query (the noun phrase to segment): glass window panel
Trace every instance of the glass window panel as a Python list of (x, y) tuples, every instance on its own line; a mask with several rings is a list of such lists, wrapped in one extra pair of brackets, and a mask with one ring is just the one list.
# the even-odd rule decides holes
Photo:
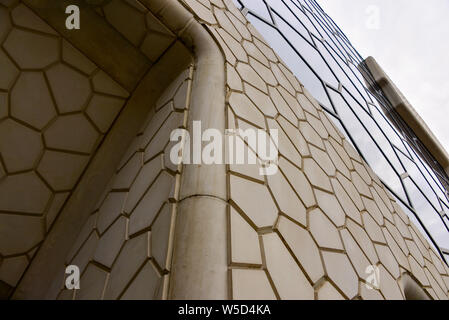
[(338, 44), (342, 51), (344, 51), (345, 55), (350, 59), (358, 64), (360, 62), (360, 58), (355, 54), (354, 53), (348, 45), (346, 39), (345, 39), (341, 36), (341, 32), (339, 32), (339, 30), (334, 28), (332, 24), (329, 24), (327, 19), (324, 19), (324, 21), (329, 27), (329, 32), (331, 32), (332, 33), (335, 40)]
[(431, 182), (431, 184), (435, 186), (435, 189), (440, 189), (444, 194), (444, 190), (445, 190), (437, 176), (436, 176), (434, 172), (427, 163), (427, 162), (422, 160), (419, 156), (418, 159), (420, 161), (416, 161), (418, 166), (422, 172), (425, 177)]
[(351, 59), (350, 55), (348, 55), (345, 49), (338, 40), (334, 33), (333, 33), (332, 29), (328, 28), (325, 23), (315, 17), (315, 22), (319, 29), (321, 34), (323, 35), (327, 35), (326, 40), (330, 43), (332, 43), (334, 48), (339, 54), (339, 55), (343, 61), (346, 61), (347, 59)]
[(326, 35), (322, 38), (326, 41), (326, 44), (330, 47), (332, 51), (330, 51), (331, 53), (335, 58), (341, 66), (347, 66), (347, 59), (338, 47), (334, 42), (331, 37), (326, 34), (328, 33), (323, 33)]
[(338, 86), (338, 81), (324, 60), (319, 53), (313, 46), (297, 33), (292, 28), (276, 15), (276, 20), (280, 31), (289, 41), (296, 48), (300, 49), (299, 52), (302, 57), (311, 67), (319, 76), (322, 80), (336, 87)]
[(272, 20), (267, 7), (265, 3), (261, 0), (241, 0), (241, 1), (245, 7), (246, 7), (253, 12), (258, 15), (262, 18), (270, 22), (271, 24)]
[(439, 246), (445, 248), (449, 247), (449, 235), (448, 231), (441, 218), (438, 212), (434, 210), (434, 209), (416, 186), (414, 182), (410, 178), (404, 179), (404, 183), (408, 192), (414, 208), (416, 212), (425, 226)]
[(314, 12), (312, 13), (308, 13), (309, 17), (313, 18), (315, 21), (315, 22), (319, 23), (330, 33), (337, 33), (338, 31), (339, 30), (335, 29), (333, 25), (329, 23), (329, 22), (324, 15), (320, 12), (316, 10), (311, 12)]
[(409, 153), (410, 157), (414, 162), (417, 157), (416, 153), (415, 153), (414, 149), (409, 140), (406, 140), (404, 144), (407, 150), (408, 150), (408, 155)]
[[(279, 17), (280, 17), (289, 23), (296, 32), (298, 32), (305, 38), (312, 43), (312, 39), (308, 31), (296, 16), (293, 15), (291, 11), (287, 8), (283, 2), (279, 0), (268, 0), (267, 2), (270, 6), (276, 13), (278, 18)], [(295, 47), (298, 44), (294, 43)]]
[[(293, 12), (298, 18), (310, 33), (315, 34), (315, 35), (320, 37), (322, 36), (319, 31), (316, 25), (312, 23), (308, 16), (307, 17), (306, 13), (301, 10), (301, 6), (296, 3), (296, 1), (286, 0), (283, 1), (290, 7)], [(272, 0), (275, 1), (281, 1), (279, 0)]]
[[(326, 22), (326, 24), (329, 28), (329, 29), (338, 34), (338, 35), (341, 39), (349, 44), (350, 44), (349, 40), (346, 36), (341, 30), (329, 16), (328, 14), (323, 11), (315, 1), (311, 1), (312, 5), (317, 9), (316, 12), (320, 15), (321, 19), (322, 20)], [(359, 54), (354, 50), (357, 55)]]
[(433, 171), (425, 162), (423, 162), (421, 158), (420, 158), (412, 147), (408, 146), (411, 150), (409, 150), (412, 158), (416, 165), (417, 165), (421, 172), (432, 186), (434, 190), (440, 197), (444, 202), (449, 204), (449, 203), (446, 196), (445, 195), (444, 189), (436, 176)]
[[(349, 67), (345, 70), (352, 83), (354, 87), (358, 94), (353, 96), (357, 98), (357, 100), (358, 100), (364, 105), (366, 105), (366, 99), (364, 95), (363, 96), (364, 89), (360, 84), (360, 83), (357, 77), (355, 76), (350, 67)], [(350, 62), (349, 65), (351, 65)]]
[(283, 60), (289, 67), (294, 74), (299, 78), (301, 82), (319, 102), (331, 109), (331, 105), (321, 80), (314, 74), (310, 67), (305, 64), (303, 60), (283, 37), (275, 29), (253, 16), (249, 15), (248, 18), (254, 25), (264, 36), (265, 38)]
[(310, 11), (314, 11), (316, 9), (315, 7), (310, 1), (306, 0), (302, 0), (303, 5)]
[[(361, 108), (362, 106), (368, 113), (369, 111), (368, 106), (357, 88), (353, 84), (351, 79), (344, 87), (346, 90), (350, 92), (351, 96), (361, 104)], [(346, 73), (350, 74), (351, 72), (350, 70)]]
[(329, 65), (336, 75), (338, 79), (346, 89), (350, 91), (352, 95), (358, 99), (363, 99), (362, 95), (359, 92), (355, 87), (348, 75), (351, 71), (348, 67), (346, 63), (341, 60), (336, 58), (336, 52), (331, 48), (327, 42), (323, 45), (321, 41), (316, 40), (315, 42), (322, 55), (323, 55)]
[(419, 158), (419, 161), (415, 161), (421, 173), (428, 182), (437, 195), (438, 196), (443, 199), (447, 202), (447, 200), (445, 196), (444, 189), (439, 181), (433, 173), (433, 170), (429, 168), (429, 166), (423, 161)]
[(433, 190), (423, 176), (414, 162), (411, 161), (406, 157), (399, 153), (399, 156), (407, 171), (407, 172), (420, 187), (420, 188), (426, 196), (432, 203), (437, 209), (441, 209), (439, 202), (436, 195)]
[(349, 56), (353, 59), (354, 62), (359, 63), (362, 61), (358, 55), (354, 50), (347, 40), (347, 39), (343, 37), (341, 32), (337, 32), (337, 36), (336, 37), (339, 42), (345, 50)]
[[(348, 77), (343, 70), (343, 69), (333, 56), (329, 50), (332, 50), (329, 48), (328, 50), (328, 45), (325, 41), (324, 45), (320, 40), (315, 38), (314, 41), (318, 49), (323, 56), (326, 61), (329, 65), (332, 70), (335, 74), (337, 78), (342, 84), (346, 85), (350, 84), (350, 81)], [(343, 66), (346, 66), (343, 62), (342, 63)]]
[[(448, 229), (449, 229), (449, 218), (446, 214), (443, 218), (443, 221)], [(444, 248), (447, 249), (449, 250), (449, 248)]]
[(371, 113), (376, 122), (378, 123), (392, 144), (406, 154), (408, 154), (408, 153), (402, 141), (402, 139), (398, 132), (394, 130), (392, 125), (391, 124), (384, 115), (382, 111), (380, 110), (378, 106), (372, 106), (371, 111)]
[(367, 162), (377, 175), (395, 192), (403, 199), (406, 199), (406, 197), (400, 180), (397, 175), (368, 134), (340, 94), (338, 94), (330, 90), (331, 98), (339, 115), (348, 131), (351, 137)]
[[(326, 24), (329, 28), (331, 30), (336, 34), (338, 34), (338, 37), (342, 38), (344, 42), (345, 41), (349, 41), (340, 29), (334, 22), (325, 12), (321, 10), (317, 10), (317, 13), (320, 15), (321, 19), (321, 20), (325, 21)], [(315, 2), (315, 6), (318, 7), (318, 6)]]
[(363, 97), (365, 101), (370, 101), (370, 100), (367, 94), (365, 85), (363, 84), (364, 80), (358, 68), (351, 63), (349, 63), (349, 66), (352, 72), (348, 72), (348, 73), (357, 89)]
[(335, 37), (330, 30), (325, 27), (323, 22), (319, 19), (315, 19), (316, 21), (316, 25), (319, 32), (320, 37), (316, 33), (315, 35), (317, 38), (321, 38), (325, 40), (332, 48), (336, 57), (340, 58), (341, 62), (346, 63), (346, 59), (347, 59), (344, 52), (337, 44), (338, 43), (335, 38)]
[(343, 90), (343, 95), (348, 103), (349, 103), (352, 109), (357, 115), (360, 120), (366, 128), (369, 133), (374, 139), (395, 169), (398, 174), (404, 173), (404, 169), (399, 160), (396, 154), (389, 141), (384, 134), (379, 128), (378, 124), (371, 117), (353, 98), (344, 91)]

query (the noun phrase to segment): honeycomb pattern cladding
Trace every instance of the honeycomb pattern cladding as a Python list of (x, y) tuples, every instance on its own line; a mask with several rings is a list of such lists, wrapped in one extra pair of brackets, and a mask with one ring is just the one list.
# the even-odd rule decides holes
[[(447, 299), (449, 284), (448, 269), (373, 172), (325, 114), (320, 106), (230, 0), (181, 0), (197, 19), (206, 25), (220, 45), (225, 55), (227, 79), (227, 129), (242, 128), (279, 129), (280, 170), (276, 175), (265, 178), (258, 175), (257, 166), (228, 166), (229, 214), (229, 266), (231, 299), (405, 299), (400, 283), (401, 275), (406, 272), (412, 274), (434, 299)], [(368, 265), (377, 265), (380, 271), (380, 286), (378, 290), (368, 290), (364, 284), (367, 275), (365, 271)]]
[(170, 247), (173, 234), (172, 225), (176, 216), (178, 192), (182, 167), (174, 166), (169, 159), (171, 145), (170, 140), (170, 132), (177, 128), (185, 128), (193, 70), (192, 66), (180, 75), (165, 91), (143, 127), (126, 153), (99, 204), (86, 223), (67, 257), (66, 265), (77, 265), (81, 272), (81, 289), (72, 291), (61, 289), (58, 299), (161, 299), (168, 283), (171, 261)]
[(64, 204), (103, 137), (124, 105), (129, 94), (80, 52), (63, 39), (42, 20), (23, 4), (18, 1), (0, 1), (0, 200), (0, 284), (15, 287)]
[(175, 40), (175, 35), (167, 28), (142, 4), (138, 1), (132, 0), (113, 0), (107, 2), (101, 7), (97, 9), (97, 12), (104, 17), (106, 21), (143, 53), (153, 64)]

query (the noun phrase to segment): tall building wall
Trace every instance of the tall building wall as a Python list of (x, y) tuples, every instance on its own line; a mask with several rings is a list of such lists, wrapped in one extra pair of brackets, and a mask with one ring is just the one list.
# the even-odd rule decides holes
[[(140, 299), (404, 299), (418, 293), (436, 299), (448, 299), (449, 268), (402, 209), (397, 201), (301, 82), (232, 2), (219, 0), (111, 0), (96, 8), (86, 7), (80, 13), (88, 16), (88, 23), (101, 25), (99, 33), (117, 45), (117, 54), (127, 50), (120, 63), (108, 63), (106, 56), (116, 54), (100, 52), (74, 31), (67, 32), (57, 19), (65, 19), (65, 14), (55, 10), (46, 15), (32, 0), (0, 2), (1, 65), (8, 72), (1, 73), (0, 126), (16, 140), (0, 138), (1, 165), (0, 196), (0, 279), (6, 295), (13, 298)], [(271, 176), (259, 176), (259, 165), (173, 165), (169, 160), (171, 130), (184, 127), (191, 132), (193, 120), (202, 120), (203, 128), (230, 129), (278, 129), (279, 171)], [(65, 265), (77, 265), (81, 272), (80, 290), (64, 290)], [(32, 89), (41, 84), (41, 90), (20, 89), (20, 79), (33, 73)], [(378, 288), (369, 288), (370, 270), (379, 271)], [(59, 69), (59, 79), (52, 83), (52, 69)], [(31, 148), (31, 136), (36, 136), (37, 149)], [(51, 131), (59, 122), (63, 123), (53, 135)], [(51, 116), (41, 122), (45, 110)], [(41, 102), (32, 109), (30, 100)], [(17, 101), (13, 94), (22, 90)], [(84, 90), (86, 98), (75, 90)], [(46, 203), (40, 192), (46, 192)]]

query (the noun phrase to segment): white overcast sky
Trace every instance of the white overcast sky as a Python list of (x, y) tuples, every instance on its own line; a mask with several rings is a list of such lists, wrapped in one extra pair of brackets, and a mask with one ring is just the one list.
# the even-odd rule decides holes
[(318, 0), (319, 4), (339, 26), (363, 57), (373, 56), (403, 93), (440, 141), (447, 151), (449, 151), (449, 9), (449, 0), (431, 0), (427, 1), (411, 0)]

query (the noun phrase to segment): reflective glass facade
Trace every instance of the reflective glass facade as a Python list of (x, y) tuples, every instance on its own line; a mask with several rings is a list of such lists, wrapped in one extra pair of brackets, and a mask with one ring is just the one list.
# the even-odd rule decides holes
[(334, 22), (323, 10), (315, 0), (233, 0), (236, 4), (316, 99), (391, 192), (404, 210), (445, 259), (449, 262), (449, 179), (442, 167), (438, 164), (412, 131), (394, 110), (367, 70), (364, 60), (351, 44), (349, 40)]

